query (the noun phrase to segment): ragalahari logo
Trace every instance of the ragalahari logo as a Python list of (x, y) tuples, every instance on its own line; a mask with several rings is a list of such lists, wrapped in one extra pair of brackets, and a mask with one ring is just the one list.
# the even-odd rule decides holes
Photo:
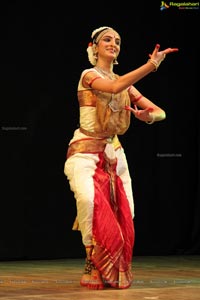
[(165, 3), (167, 2), (161, 1), (160, 11), (161, 9), (161, 11), (169, 8), (170, 6)]
[(167, 3), (163, 1), (161, 1), (160, 9), (161, 11), (174, 7), (172, 8), (176, 8), (180, 10), (198, 10), (199, 8), (199, 2), (171, 2)]

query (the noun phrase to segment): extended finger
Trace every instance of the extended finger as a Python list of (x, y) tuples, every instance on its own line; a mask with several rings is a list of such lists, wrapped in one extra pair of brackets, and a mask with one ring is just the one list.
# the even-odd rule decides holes
[(156, 44), (156, 45), (152, 53), (153, 54), (149, 54), (150, 59), (152, 55), (156, 55), (160, 48), (160, 44)]
[(163, 51), (164, 54), (169, 54), (170, 53), (179, 51), (179, 49), (177, 48), (168, 48), (164, 50)]
[(131, 107), (127, 105), (127, 106), (124, 107), (124, 109), (130, 111), (135, 112), (135, 110)]

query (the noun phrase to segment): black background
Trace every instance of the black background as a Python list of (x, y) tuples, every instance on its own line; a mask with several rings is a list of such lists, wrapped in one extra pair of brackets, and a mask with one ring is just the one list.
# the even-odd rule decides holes
[(71, 229), (76, 212), (75, 201), (63, 172), (68, 142), (78, 124), (78, 107), (76, 91), (80, 73), (85, 68), (90, 67), (86, 51), (92, 31), (101, 26), (111, 26), (119, 32), (122, 38), (122, 47), (115, 73), (123, 74), (145, 63), (156, 43), (161, 43), (161, 49), (169, 47), (179, 47), (179, 52), (168, 55), (156, 73), (152, 73), (134, 85), (143, 93), (166, 111), (167, 117), (165, 121), (156, 123), (150, 126), (133, 118), (128, 132), (120, 138), (126, 152), (133, 183), (135, 203), (135, 218), (136, 238), (134, 255), (159, 255), (200, 254), (200, 213), (199, 142), (200, 138), (199, 129), (200, 123), (197, 93), (197, 67), (199, 62), (198, 31), (199, 10), (181, 10), (174, 7), (161, 11), (160, 7), (161, 3), (132, 3), (110, 4), (106, 1), (83, 3), (75, 3), (36, 1), (9, 1), (1, 5), (1, 138), (1, 160), (0, 260), (27, 259), (75, 258), (84, 256), (80, 232), (75, 232)]

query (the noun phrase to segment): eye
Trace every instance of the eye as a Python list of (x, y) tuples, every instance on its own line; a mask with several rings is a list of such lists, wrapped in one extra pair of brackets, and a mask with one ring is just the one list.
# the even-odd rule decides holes
[(115, 41), (116, 45), (120, 46), (121, 44), (121, 43), (120, 39), (116, 39)]
[(119, 46), (121, 45), (121, 40), (118, 38), (114, 38), (107, 36), (105, 37), (103, 37), (102, 40), (107, 43), (110, 43), (113, 39), (115, 43), (118, 47)]
[(107, 37), (106, 36), (103, 40), (103, 41), (108, 42), (112, 41), (111, 40), (111, 38)]

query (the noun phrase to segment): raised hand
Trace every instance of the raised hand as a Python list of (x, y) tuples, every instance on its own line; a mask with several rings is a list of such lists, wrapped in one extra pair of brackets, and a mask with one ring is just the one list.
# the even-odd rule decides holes
[(150, 57), (149, 61), (155, 65), (156, 71), (162, 61), (164, 60), (167, 54), (179, 51), (179, 49), (177, 48), (168, 48), (161, 51), (159, 51), (160, 47), (160, 46), (161, 45), (157, 44), (154, 49), (152, 53), (153, 54), (149, 54), (149, 59)]

